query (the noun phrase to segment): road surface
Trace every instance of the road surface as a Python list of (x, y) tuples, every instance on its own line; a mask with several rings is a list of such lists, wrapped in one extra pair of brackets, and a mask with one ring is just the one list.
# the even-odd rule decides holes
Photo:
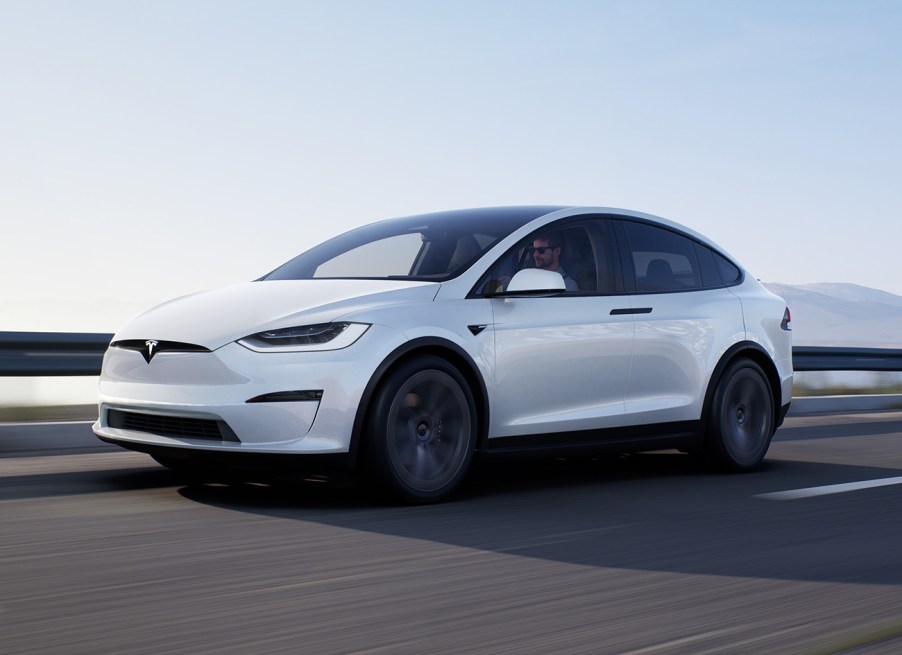
[(762, 471), (741, 475), (711, 474), (677, 453), (480, 465), (453, 501), (429, 507), (385, 506), (348, 487), (299, 482), (285, 486), (186, 484), (145, 456), (95, 442), (88, 424), (0, 425), (0, 653), (394, 653), (588, 653), (646, 655), (721, 653), (900, 653), (902, 642), (902, 413), (790, 417), (778, 433)]

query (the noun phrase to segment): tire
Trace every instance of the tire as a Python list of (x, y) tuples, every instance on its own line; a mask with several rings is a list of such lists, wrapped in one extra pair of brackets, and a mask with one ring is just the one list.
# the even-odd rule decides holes
[(434, 502), (444, 498), (456, 488), (468, 471), (474, 455), (477, 429), (475, 400), (463, 375), (447, 361), (434, 356), (422, 356), (404, 363), (389, 374), (380, 385), (372, 403), (367, 428), (364, 466), (369, 478), (392, 497), (406, 502), (417, 503)]
[(770, 385), (762, 368), (751, 360), (743, 358), (732, 362), (726, 369), (718, 382), (709, 411), (704, 451), (706, 459), (722, 467), (736, 471), (746, 471), (756, 468), (765, 456), (775, 430), (774, 417), (774, 400)]

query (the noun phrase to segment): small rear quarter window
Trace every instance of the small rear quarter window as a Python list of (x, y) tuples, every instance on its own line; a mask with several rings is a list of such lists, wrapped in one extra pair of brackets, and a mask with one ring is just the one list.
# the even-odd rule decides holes
[(737, 267), (722, 256), (714, 252), (714, 257), (720, 274), (721, 280), (723, 284), (730, 284), (739, 280), (741, 273)]

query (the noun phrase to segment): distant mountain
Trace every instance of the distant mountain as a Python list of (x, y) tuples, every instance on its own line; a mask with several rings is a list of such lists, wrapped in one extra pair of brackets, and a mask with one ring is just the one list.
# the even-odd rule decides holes
[(791, 285), (776, 283), (764, 283), (767, 288), (785, 299), (792, 313), (794, 345), (844, 346), (902, 348), (902, 297), (888, 292), (848, 283), (820, 283), (800, 285)]
[(892, 293), (855, 284), (847, 283), (813, 283), (802, 285), (796, 285), (796, 288), (823, 294), (835, 298), (857, 302), (868, 301), (902, 307), (902, 296), (896, 295)]

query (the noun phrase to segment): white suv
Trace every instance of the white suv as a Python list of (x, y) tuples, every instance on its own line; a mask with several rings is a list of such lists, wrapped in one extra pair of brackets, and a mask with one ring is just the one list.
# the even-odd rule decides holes
[(714, 244), (683, 226), (645, 214), (610, 208), (528, 206), (451, 211), (389, 220), (358, 228), (312, 248), (258, 280), (170, 301), (139, 316), (117, 333), (105, 356), (100, 382), (100, 416), (93, 429), (102, 440), (147, 453), (171, 468), (275, 466), (301, 472), (355, 468), (400, 498), (420, 503), (443, 498), (461, 482), (476, 452), (681, 449), (702, 454), (731, 469), (744, 470), (758, 466), (790, 404), (792, 378), (790, 310)]

